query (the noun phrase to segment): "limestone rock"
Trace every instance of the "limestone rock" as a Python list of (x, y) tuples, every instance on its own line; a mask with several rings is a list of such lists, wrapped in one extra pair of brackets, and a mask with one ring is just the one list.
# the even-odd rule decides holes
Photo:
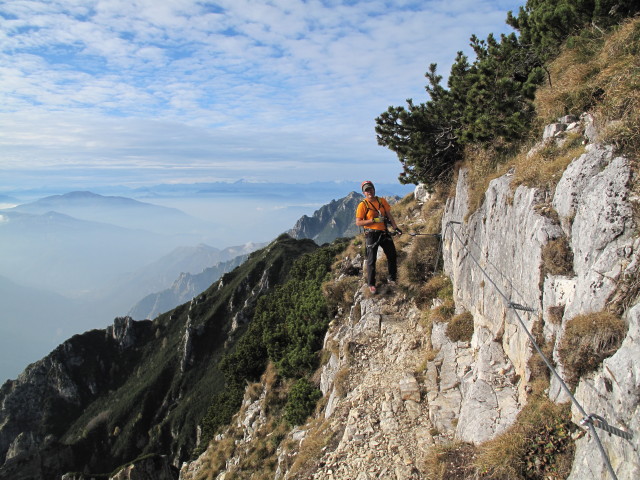
[[(455, 437), (477, 443), (494, 437), (514, 422), (518, 412), (527, 401), (528, 361), (532, 353), (531, 343), (523, 327), (533, 331), (535, 321), (541, 321), (544, 338), (554, 346), (553, 360), (561, 377), (564, 373), (556, 351), (566, 322), (578, 314), (602, 310), (613, 303), (634, 300), (624, 282), (637, 277), (640, 267), (637, 233), (628, 187), (632, 174), (629, 159), (614, 156), (610, 147), (590, 144), (584, 154), (573, 160), (562, 176), (553, 195), (523, 186), (512, 189), (510, 173), (492, 181), (478, 210), (468, 215), (467, 172), (461, 171), (456, 189), (456, 197), (448, 200), (443, 221), (444, 265), (453, 282), (456, 307), (471, 312), (474, 318), (474, 333), (470, 347), (473, 357), (469, 370), (458, 376), (460, 386), (451, 383), (454, 360), (445, 360), (445, 356), (458, 358), (460, 353), (451, 354), (442, 330), (434, 327), (432, 341), (441, 348), (440, 356), (428, 368), (425, 381), (429, 386), (429, 415), (439, 428), (447, 428), (446, 412), (453, 412), (457, 422)], [(580, 381), (575, 396), (593, 411), (608, 418), (613, 425), (638, 431), (638, 373), (630, 358), (638, 358), (638, 306), (628, 314), (631, 327), (622, 348), (595, 374)], [(638, 478), (638, 444), (606, 435), (603, 444), (621, 478)], [(548, 242), (566, 236), (573, 254), (573, 276), (543, 275), (542, 250)], [(571, 479), (608, 477), (602, 460), (588, 435), (579, 441)], [(550, 126), (544, 136), (552, 137), (563, 131), (581, 129), (574, 119), (563, 118), (558, 125)], [(549, 396), (556, 401), (567, 401), (557, 379), (553, 376)], [(549, 201), (559, 220), (541, 214)], [(524, 305), (532, 312), (509, 308), (514, 304)]]
[[(604, 360), (602, 368), (580, 382), (575, 392), (575, 396), (587, 413), (594, 413), (602, 417), (611, 425), (620, 429), (633, 432), (634, 438), (630, 441), (597, 429), (614, 470), (619, 479), (640, 479), (640, 444), (637, 439), (640, 432), (640, 350), (640, 304), (630, 310), (628, 315), (629, 329), (620, 349), (611, 357)], [(594, 439), (588, 434), (577, 441), (575, 459), (569, 480), (580, 480), (586, 478), (608, 478), (609, 474)], [(574, 406), (573, 411), (574, 422), (579, 423), (582, 419), (578, 410)]]
[(415, 201), (423, 203), (427, 202), (430, 198), (431, 194), (428, 190), (425, 184), (420, 183), (415, 187), (414, 192)]
[(400, 393), (402, 400), (411, 400), (417, 403), (420, 402), (420, 392), (418, 383), (413, 375), (409, 374), (402, 378), (399, 383)]

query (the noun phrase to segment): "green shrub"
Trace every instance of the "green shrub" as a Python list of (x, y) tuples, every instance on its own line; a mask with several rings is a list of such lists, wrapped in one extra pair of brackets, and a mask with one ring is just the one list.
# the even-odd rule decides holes
[(292, 426), (304, 424), (309, 415), (313, 412), (318, 401), (322, 396), (321, 391), (305, 378), (300, 378), (292, 387), (289, 393), (288, 400), (285, 409), (285, 420)]

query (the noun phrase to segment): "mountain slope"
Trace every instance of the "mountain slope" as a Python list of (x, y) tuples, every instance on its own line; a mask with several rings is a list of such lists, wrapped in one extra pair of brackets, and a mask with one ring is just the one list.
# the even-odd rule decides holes
[(214, 266), (206, 268), (201, 272), (197, 274), (181, 273), (170, 288), (154, 293), (147, 295), (135, 304), (127, 314), (136, 320), (147, 319), (151, 319), (198, 295), (204, 291), (224, 274), (232, 270), (242, 264), (247, 259), (248, 254), (245, 255), (240, 255), (231, 260), (216, 263)]
[(232, 348), (244, 328), (244, 324), (234, 324), (232, 318), (250, 320), (256, 299), (282, 281), (294, 258), (318, 248), (313, 242), (282, 236), (267, 247), (253, 254), (242, 266), (227, 274), (196, 299), (150, 321), (136, 322), (128, 318), (118, 318), (107, 330), (94, 330), (71, 338), (43, 359), (28, 367), (17, 380), (5, 382), (0, 391), (0, 458), (7, 458), (0, 470), (0, 479), (50, 478), (68, 471), (86, 470), (96, 472), (110, 471), (140, 455), (155, 452), (171, 452), (172, 461), (177, 463), (187, 458), (195, 444), (196, 428), (209, 405), (212, 395), (222, 387), (217, 364), (222, 354)]

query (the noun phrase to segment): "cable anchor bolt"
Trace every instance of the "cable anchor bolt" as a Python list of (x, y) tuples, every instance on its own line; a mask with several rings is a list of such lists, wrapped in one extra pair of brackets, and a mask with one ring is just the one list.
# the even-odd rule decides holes
[(524, 306), (520, 304), (512, 302), (511, 302), (508, 304), (509, 308), (512, 308), (516, 310), (520, 310), (530, 312), (535, 312), (535, 309), (534, 309), (530, 307)]
[(604, 418), (599, 416), (595, 414), (590, 414), (582, 419), (580, 423), (582, 426), (586, 426), (590, 424), (596, 427), (606, 431), (611, 434), (618, 436), (627, 440), (633, 440), (633, 433), (619, 429), (608, 424)]

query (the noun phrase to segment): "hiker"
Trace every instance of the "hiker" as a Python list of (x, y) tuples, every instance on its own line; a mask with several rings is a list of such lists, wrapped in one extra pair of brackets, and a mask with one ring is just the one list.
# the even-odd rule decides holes
[(394, 243), (387, 225), (391, 225), (397, 234), (401, 235), (402, 231), (398, 227), (391, 213), (389, 204), (384, 198), (380, 198), (375, 195), (375, 188), (372, 182), (367, 180), (361, 183), (361, 187), (365, 198), (358, 206), (356, 212), (356, 225), (364, 228), (366, 248), (367, 282), (371, 293), (376, 294), (375, 278), (376, 274), (376, 262), (378, 246), (382, 247), (387, 259), (389, 275), (389, 284), (393, 285), (397, 280), (397, 256)]

